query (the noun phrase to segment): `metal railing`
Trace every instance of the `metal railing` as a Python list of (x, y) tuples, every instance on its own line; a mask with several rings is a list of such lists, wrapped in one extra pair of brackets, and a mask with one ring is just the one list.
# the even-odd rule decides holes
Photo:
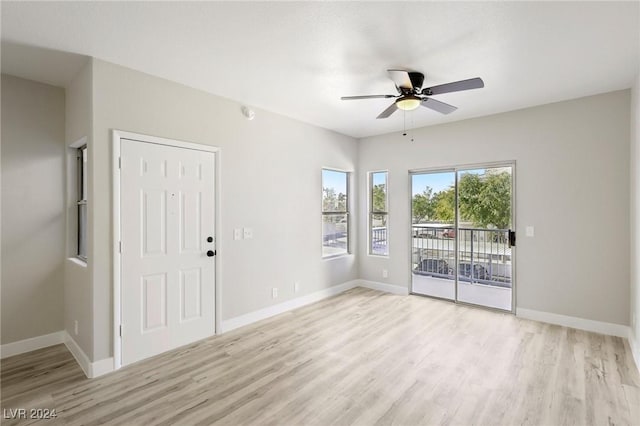
[(458, 245), (458, 262), (456, 266), (456, 231), (454, 227), (428, 224), (413, 224), (412, 229), (412, 253), (413, 273), (437, 278), (454, 279), (457, 270), (459, 281), (511, 288), (512, 279), (512, 265), (511, 248), (509, 244), (509, 229), (501, 229), (459, 228)]
[(387, 238), (387, 227), (371, 227), (371, 254), (381, 255), (385, 255), (388, 253)]

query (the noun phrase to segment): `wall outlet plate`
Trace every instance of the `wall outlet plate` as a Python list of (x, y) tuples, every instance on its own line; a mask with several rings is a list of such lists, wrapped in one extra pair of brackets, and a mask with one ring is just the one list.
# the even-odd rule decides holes
[(300, 287), (300, 282), (298, 281), (297, 280), (294, 284), (294, 292), (297, 293), (299, 291)]
[(278, 297), (278, 288), (272, 288), (272, 298), (274, 299)]
[(528, 237), (534, 237), (535, 233), (534, 226), (526, 226), (525, 231), (525, 235)]
[(388, 278), (388, 271), (387, 269), (383, 269), (382, 272), (382, 277), (384, 278)]
[(242, 233), (242, 229), (238, 228), (236, 229), (234, 229), (234, 240), (241, 240), (243, 235)]
[(244, 239), (252, 239), (253, 237), (253, 232), (252, 228), (243, 228), (243, 233)]

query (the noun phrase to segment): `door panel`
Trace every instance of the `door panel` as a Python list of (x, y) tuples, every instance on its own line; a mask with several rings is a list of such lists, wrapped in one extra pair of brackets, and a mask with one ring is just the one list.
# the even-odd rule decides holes
[(181, 314), (180, 319), (183, 321), (201, 317), (201, 307), (202, 301), (201, 296), (202, 292), (201, 269), (193, 269), (180, 271), (181, 299)]
[(513, 166), (468, 169), (458, 171), (458, 209), (459, 213), (458, 262), (458, 301), (509, 311), (512, 311), (512, 248), (509, 243), (509, 231), (512, 226), (512, 180)]
[(419, 294), (446, 299), (455, 300), (455, 262), (456, 246), (453, 236), (455, 227), (455, 172), (451, 171), (412, 174), (412, 292)]
[(214, 235), (214, 153), (121, 139), (121, 239), (122, 243), (121, 278), (122, 365), (128, 364), (212, 335), (215, 330), (215, 258), (206, 256), (207, 250), (215, 250), (215, 244), (207, 242), (207, 238)]
[(167, 315), (166, 284), (167, 286), (166, 274), (153, 274), (142, 277), (142, 314), (144, 319), (143, 328), (143, 332), (152, 331), (161, 328), (166, 327), (167, 323), (166, 321)]

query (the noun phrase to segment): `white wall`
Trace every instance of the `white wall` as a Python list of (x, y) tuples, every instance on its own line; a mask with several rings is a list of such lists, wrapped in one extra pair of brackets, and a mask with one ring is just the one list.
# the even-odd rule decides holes
[(63, 89), (3, 74), (1, 99), (2, 123), (2, 263), (1, 290), (2, 294), (1, 343), (5, 344), (58, 331), (63, 328), (63, 269), (65, 228), (64, 205), (64, 165), (65, 95)]
[[(221, 266), (222, 318), (227, 319), (358, 278), (357, 262), (354, 255), (330, 260), (321, 260), (321, 167), (328, 166), (354, 171), (357, 161), (357, 142), (351, 138), (258, 109), (254, 121), (247, 121), (240, 112), (240, 104), (165, 80), (95, 59), (93, 81), (94, 123), (91, 161), (92, 233), (90, 255), (92, 266), (94, 325), (94, 361), (111, 356), (112, 323), (111, 218), (111, 130), (116, 129), (188, 141), (221, 147), (222, 194), (221, 203), (222, 226), (217, 236), (221, 244), (219, 261)], [(253, 240), (233, 241), (233, 228), (253, 227)], [(279, 287), (279, 299), (271, 299), (271, 287)], [(300, 293), (293, 295), (294, 280), (301, 281)], [(357, 249), (355, 231), (353, 249)]]
[[(415, 143), (397, 133), (362, 139), (359, 144), (360, 203), (363, 207), (360, 216), (360, 247), (366, 247), (366, 172), (389, 168), (390, 233), (390, 255), (388, 259), (367, 256), (364, 248), (359, 255), (361, 278), (407, 287), (410, 282), (409, 262), (410, 190), (408, 170), (498, 161), (516, 160), (516, 220), (518, 236), (516, 283), (517, 289), (517, 307), (619, 324), (629, 324), (629, 258), (627, 251), (629, 244), (629, 91), (625, 90), (470, 120), (418, 129), (410, 132)], [(526, 224), (535, 226), (536, 237), (528, 238), (523, 235)], [(382, 278), (382, 268), (389, 270), (388, 278)], [(414, 113), (430, 113), (422, 110)]]
[(639, 72), (631, 91), (631, 138), (630, 161), (631, 172), (630, 175), (630, 210), (631, 220), (630, 233), (631, 237), (630, 252), (631, 280), (631, 296), (630, 298), (632, 341), (636, 362), (640, 369), (640, 74)]
[[(76, 237), (77, 227), (77, 209), (75, 201), (76, 187), (76, 164), (73, 155), (75, 150), (67, 147), (85, 137), (89, 150), (92, 150), (92, 62), (88, 61), (66, 90), (66, 135), (67, 165), (66, 204), (67, 230), (65, 254), (67, 258), (65, 263), (64, 308), (64, 327), (69, 334), (91, 359), (93, 352), (93, 296), (90, 274), (90, 269), (93, 262), (90, 251), (88, 264), (82, 264), (74, 259), (77, 247)], [(92, 195), (90, 192), (88, 203), (88, 211), (93, 210)], [(78, 321), (78, 335), (75, 334), (74, 321)]]

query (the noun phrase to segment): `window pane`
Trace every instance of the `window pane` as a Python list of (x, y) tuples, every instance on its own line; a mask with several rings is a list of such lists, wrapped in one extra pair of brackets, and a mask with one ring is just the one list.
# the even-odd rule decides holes
[(78, 256), (85, 258), (87, 257), (86, 242), (87, 218), (87, 204), (79, 204), (78, 207)]
[(345, 214), (324, 214), (322, 228), (323, 236), (323, 256), (328, 256), (348, 253), (348, 216)]
[(370, 219), (371, 227), (370, 241), (371, 243), (371, 254), (378, 255), (388, 255), (387, 228), (387, 214), (372, 214)]
[(387, 212), (387, 172), (378, 172), (372, 173), (371, 184), (372, 184), (371, 191), (371, 195), (372, 199), (371, 204), (373, 212)]
[(80, 170), (82, 178), (81, 181), (81, 200), (87, 200), (87, 182), (88, 178), (87, 167), (87, 149), (85, 146), (82, 150), (81, 170)]
[(347, 192), (347, 179), (348, 173), (331, 170), (323, 169), (322, 174), (323, 197), (322, 206), (323, 212), (347, 212), (348, 203)]

